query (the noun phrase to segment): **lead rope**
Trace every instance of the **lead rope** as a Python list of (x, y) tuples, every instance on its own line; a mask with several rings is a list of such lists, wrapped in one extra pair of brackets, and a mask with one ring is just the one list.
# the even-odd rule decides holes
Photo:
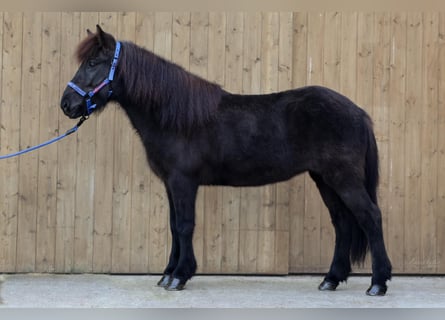
[(0, 156), (0, 160), (10, 158), (24, 154), (43, 147), (59, 141), (77, 131), (78, 129), (88, 117), (84, 116), (82, 116), (77, 124), (72, 128), (68, 130), (63, 134), (57, 137), (51, 139), (38, 145), (27, 148), (14, 153), (9, 154)]

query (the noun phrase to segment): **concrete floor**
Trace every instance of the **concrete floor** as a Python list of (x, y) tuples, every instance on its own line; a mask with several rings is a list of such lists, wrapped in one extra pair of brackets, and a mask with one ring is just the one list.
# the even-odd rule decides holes
[(411, 308), (424, 307), (445, 308), (445, 277), (403, 277), (395, 276), (389, 284), (389, 289), (386, 297), (367, 297), (365, 292), (370, 282), (370, 277), (354, 276), (338, 287), (336, 292), (321, 292), (316, 289), (323, 276), (296, 276), (274, 277), (252, 276), (196, 276), (187, 285), (186, 290), (179, 292), (168, 292), (156, 286), (159, 276), (88, 275), (20, 274), (18, 275), (0, 275), (0, 308), (56, 308), (63, 307), (86, 308), (143, 308), (147, 307), (168, 308), (180, 307), (185, 308), (316, 308), (324, 307), (335, 308), (363, 308), (406, 307)]

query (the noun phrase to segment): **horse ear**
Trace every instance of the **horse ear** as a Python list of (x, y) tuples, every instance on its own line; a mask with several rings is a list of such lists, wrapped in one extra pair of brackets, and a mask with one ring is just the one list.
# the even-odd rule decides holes
[(92, 36), (93, 34), (90, 29), (85, 30), (87, 31), (88, 36)]
[(96, 33), (100, 45), (106, 48), (113, 48), (115, 44), (115, 41), (113, 37), (109, 34), (103, 31), (101, 27), (98, 25), (96, 25), (97, 33), (97, 35)]
[(98, 23), (96, 26), (96, 30), (98, 35), (105, 33), (104, 32)]

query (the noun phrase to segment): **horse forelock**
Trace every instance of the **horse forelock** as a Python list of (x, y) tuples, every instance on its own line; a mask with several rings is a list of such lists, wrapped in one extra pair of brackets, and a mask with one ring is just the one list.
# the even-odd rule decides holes
[(98, 41), (95, 35), (94, 36), (93, 34), (88, 36), (78, 45), (76, 53), (76, 57), (78, 62), (81, 63), (85, 62), (90, 56), (92, 56), (97, 49), (98, 45)]

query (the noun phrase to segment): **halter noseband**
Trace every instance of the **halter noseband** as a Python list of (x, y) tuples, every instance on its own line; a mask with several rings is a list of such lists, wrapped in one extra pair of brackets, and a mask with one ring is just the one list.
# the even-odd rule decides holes
[[(121, 47), (121, 42), (117, 41), (113, 60), (111, 65), (110, 70), (108, 77), (103, 80), (99, 85), (92, 90), (87, 93), (74, 83), (70, 81), (67, 85), (75, 91), (80, 95), (85, 98), (87, 116), (91, 114), (94, 110), (96, 108), (96, 104), (93, 104), (92, 101), (93, 96), (96, 94), (107, 85), (111, 83), (114, 79), (115, 70), (117, 65), (120, 53)], [(110, 87), (108, 94), (108, 99), (112, 95), (112, 91)]]

